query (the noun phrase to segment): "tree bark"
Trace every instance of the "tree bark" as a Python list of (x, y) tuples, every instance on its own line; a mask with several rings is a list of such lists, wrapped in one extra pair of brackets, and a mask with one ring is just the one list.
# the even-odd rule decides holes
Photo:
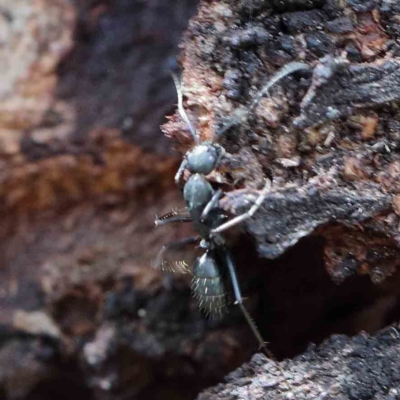
[[(172, 179), (182, 158), (171, 151), (171, 142), (182, 154), (193, 146), (187, 127), (176, 113), (163, 128), (170, 141), (157, 129), (177, 100), (168, 72), (175, 64), (176, 47), (190, 15), (195, 12), (195, 1), (107, 1), (22, 0), (0, 5), (0, 22), (5, 40), (0, 52), (3, 81), (0, 85), (0, 211), (1, 215), (0, 346), (0, 399), (90, 398), (99, 399), (194, 398), (203, 388), (219, 382), (257, 350), (257, 345), (239, 310), (234, 307), (223, 321), (209, 321), (199, 312), (189, 290), (190, 277), (165, 274), (150, 267), (163, 243), (191, 234), (190, 228), (179, 226), (154, 229), (154, 218), (183, 205), (182, 196)], [(183, 38), (181, 58), (185, 107), (202, 140), (217, 140), (227, 151), (218, 170), (206, 178), (225, 191), (220, 206), (233, 215), (244, 212), (268, 178), (274, 183), (258, 213), (237, 232), (228, 232), (247, 308), (279, 359), (304, 352), (310, 342), (318, 343), (334, 332), (353, 334), (380, 329), (399, 317), (398, 297), (399, 151), (400, 118), (396, 103), (399, 99), (399, 6), (393, 1), (280, 0), (202, 1)], [(351, 378), (338, 394), (369, 397), (358, 390), (373, 385), (370, 396), (394, 396), (395, 377), (385, 385), (355, 365), (345, 366), (344, 350), (358, 340), (335, 336), (322, 347), (292, 361), (281, 362), (286, 373), (302, 379), (295, 392), (298, 399), (307, 391), (320, 396), (320, 387), (336, 391), (334, 382), (350, 372)], [(242, 116), (273, 73), (293, 60), (308, 64), (312, 73), (293, 74), (276, 83), (245, 122), (233, 124), (226, 134), (216, 139), (218, 129)], [(399, 342), (383, 333), (371, 338), (362, 335), (363, 345), (382, 349), (382, 364), (395, 368), (388, 360)], [(232, 396), (233, 388), (241, 393), (243, 382), (236, 372), (228, 386), (210, 390), (199, 396)], [(271, 363), (259, 356), (253, 360), (257, 374), (266, 366), (271, 369), (263, 390), (277, 380)], [(190, 249), (177, 256), (192, 261), (197, 252)], [(256, 396), (260, 389), (256, 381), (244, 387)], [(331, 379), (322, 373), (323, 361), (333, 370)], [(285, 395), (279, 383), (267, 395)], [(317, 371), (315, 382), (306, 378), (308, 367)], [(378, 361), (365, 354), (366, 365)], [(333, 353), (341, 361), (335, 367)], [(369, 383), (356, 384), (366, 376)]]
[(281, 364), (285, 371), (286, 383), (282, 378), (275, 365), (260, 354), (255, 355), (250, 362), (228, 375), (225, 383), (205, 391), (198, 396), (198, 400), (207, 400), (218, 399), (223, 400), (260, 399), (332, 399), (349, 400), (372, 399), (394, 399), (398, 397), (400, 391), (398, 372), (400, 364), (399, 351), (399, 335), (398, 326), (393, 326), (383, 330), (375, 336), (370, 336), (364, 333), (351, 338), (343, 335), (334, 335), (318, 347), (311, 346), (305, 353), (291, 360), (287, 360)]
[[(310, 340), (318, 342), (327, 334), (334, 332), (357, 333), (362, 329), (375, 330), (398, 318), (399, 210), (399, 136), (400, 64), (398, 19), (400, 8), (396, 2), (384, 1), (228, 1), (203, 1), (186, 34), (182, 55), (183, 91), (186, 97), (185, 107), (202, 140), (218, 141), (227, 151), (219, 169), (208, 176), (209, 180), (225, 190), (220, 205), (234, 216), (245, 212), (268, 178), (273, 186), (255, 216), (244, 224), (244, 230), (254, 240), (259, 269), (250, 250), (240, 257), (241, 244), (236, 247), (239, 268), (244, 276), (258, 275), (259, 283), (257, 292), (261, 314), (256, 317), (276, 354), (286, 356), (303, 351)], [(315, 380), (301, 388), (293, 398), (376, 398), (385, 398), (397, 384), (394, 378), (389, 386), (373, 390), (374, 380), (366, 375), (368, 389), (363, 389), (364, 381), (350, 389), (342, 388), (323, 397)], [(205, 392), (200, 398), (281, 398), (278, 390), (260, 390), (261, 384), (245, 384), (233, 374), (228, 384)], [(310, 67), (310, 72), (293, 74), (280, 80), (270, 89), (250, 115), (246, 115), (254, 100), (278, 70), (291, 62), (301, 62)], [(181, 143), (183, 152), (190, 147), (188, 130), (183, 130), (179, 117), (175, 116), (164, 128), (165, 133)], [(338, 385), (346, 371), (334, 367), (332, 350), (327, 360), (334, 375), (332, 386)], [(385, 338), (383, 334), (374, 339), (366, 339), (367, 346)], [(277, 260), (262, 264), (261, 259)], [(332, 281), (343, 286), (335, 289)], [(282, 364), (284, 369), (290, 368), (287, 362)], [(266, 373), (267, 381), (273, 378)], [(313, 357), (311, 352), (303, 357)]]

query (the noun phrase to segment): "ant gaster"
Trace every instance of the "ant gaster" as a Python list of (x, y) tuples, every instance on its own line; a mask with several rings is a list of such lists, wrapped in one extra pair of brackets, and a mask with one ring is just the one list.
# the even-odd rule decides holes
[[(199, 303), (200, 308), (214, 317), (223, 314), (228, 304), (228, 297), (227, 278), (229, 277), (235, 300), (235, 304), (239, 305), (241, 310), (260, 346), (269, 356), (273, 358), (256, 325), (244, 305), (235, 269), (234, 260), (221, 232), (253, 216), (264, 200), (270, 188), (269, 180), (251, 208), (247, 212), (228, 221), (225, 212), (217, 205), (223, 194), (222, 190), (214, 190), (206, 176), (215, 170), (224, 154), (224, 150), (219, 144), (209, 141), (200, 142), (199, 136), (193, 127), (183, 107), (182, 91), (178, 80), (173, 74), (178, 96), (178, 111), (181, 117), (185, 121), (196, 144), (193, 149), (187, 152), (174, 179), (178, 186), (184, 171), (188, 170), (191, 174), (183, 188), (183, 194), (187, 207), (188, 215), (175, 211), (155, 220), (157, 226), (172, 222), (192, 222), (198, 236), (185, 239), (167, 244), (161, 250), (158, 257), (158, 262), (162, 261), (164, 253), (169, 250), (200, 242), (200, 247), (205, 250), (204, 254), (196, 259), (193, 270), (192, 290)], [(287, 65), (277, 72), (261, 90), (246, 112), (230, 118), (217, 135), (219, 137), (235, 125), (245, 122), (258, 105), (261, 99), (275, 83), (288, 75), (301, 70), (311, 70), (309, 66), (300, 62), (292, 62)]]

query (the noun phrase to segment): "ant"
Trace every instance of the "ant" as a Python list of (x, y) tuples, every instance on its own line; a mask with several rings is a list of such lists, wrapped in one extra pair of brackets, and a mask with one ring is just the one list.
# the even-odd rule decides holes
[[(169, 243), (162, 248), (157, 258), (159, 264), (163, 262), (163, 256), (165, 252), (191, 244), (200, 243), (200, 247), (204, 249), (204, 254), (195, 260), (193, 271), (192, 289), (201, 309), (211, 316), (221, 316), (226, 310), (229, 302), (228, 293), (227, 277), (229, 277), (235, 300), (235, 304), (239, 306), (247, 322), (260, 346), (270, 358), (274, 359), (266, 344), (259, 330), (244, 305), (238, 281), (234, 260), (221, 232), (234, 226), (252, 217), (262, 204), (271, 186), (269, 179), (259, 194), (251, 208), (245, 213), (227, 221), (227, 216), (223, 209), (218, 206), (219, 199), (224, 195), (222, 189), (214, 190), (206, 177), (217, 168), (225, 150), (217, 143), (210, 141), (201, 142), (198, 134), (191, 123), (183, 107), (183, 97), (180, 83), (176, 76), (172, 74), (178, 95), (178, 112), (187, 125), (195, 144), (194, 148), (186, 153), (175, 177), (175, 182), (179, 186), (184, 171), (187, 170), (192, 174), (183, 186), (183, 194), (187, 207), (187, 213), (174, 211), (156, 219), (156, 226), (174, 222), (192, 222), (198, 235), (181, 240)], [(234, 126), (246, 121), (253, 112), (263, 97), (275, 83), (287, 76), (298, 71), (312, 69), (308, 65), (300, 62), (292, 62), (280, 69), (261, 90), (246, 112), (234, 116), (227, 121), (216, 136), (220, 136)], [(186, 265), (181, 265), (182, 269), (187, 272)]]

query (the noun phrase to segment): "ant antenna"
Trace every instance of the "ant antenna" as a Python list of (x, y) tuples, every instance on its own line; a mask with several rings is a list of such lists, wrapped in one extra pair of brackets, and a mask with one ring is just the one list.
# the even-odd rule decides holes
[(258, 105), (261, 100), (266, 94), (269, 95), (269, 89), (279, 81), (288, 75), (289, 75), (302, 70), (305, 71), (309, 71), (313, 69), (310, 66), (302, 62), (293, 61), (289, 63), (276, 72), (267, 83), (261, 90), (251, 105), (247, 114), (251, 114)]
[(196, 144), (199, 144), (199, 138), (183, 107), (183, 98), (181, 84), (176, 74), (171, 71), (170, 73), (172, 78), (174, 82), (177, 93), (178, 99), (178, 111), (181, 117), (186, 123), (189, 128), (191, 134)]
[(231, 118), (229, 118), (222, 128), (217, 132), (217, 137), (221, 136), (232, 127), (242, 122), (245, 122), (252, 114), (259, 104), (261, 100), (265, 95), (269, 95), (269, 91), (271, 87), (281, 80), (287, 76), (299, 71), (311, 71), (312, 67), (302, 62), (295, 61), (289, 63), (276, 72), (262, 88), (253, 101), (250, 106), (246, 111), (240, 110)]

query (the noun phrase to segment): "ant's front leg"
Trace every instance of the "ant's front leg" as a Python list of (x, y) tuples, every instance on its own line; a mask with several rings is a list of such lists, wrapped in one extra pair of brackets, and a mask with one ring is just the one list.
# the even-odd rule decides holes
[(156, 217), (155, 224), (157, 226), (166, 225), (164, 224), (179, 222), (191, 222), (192, 220), (191, 216), (188, 213), (186, 208), (182, 209), (186, 212), (182, 213), (182, 210), (176, 209), (160, 217)]
[(220, 189), (218, 189), (213, 195), (210, 201), (208, 202), (201, 215), (201, 220), (204, 221), (207, 217), (210, 211), (218, 205), (218, 202), (221, 197), (222, 197), (223, 193), (224, 192)]
[(188, 162), (186, 156), (185, 156), (181, 163), (181, 164), (175, 176), (174, 181), (175, 179), (175, 183), (178, 187), (180, 186), (180, 182), (182, 178), (183, 173), (187, 166)]
[(212, 234), (220, 233), (252, 217), (259, 208), (265, 199), (267, 195), (271, 189), (271, 181), (266, 179), (266, 183), (263, 189), (253, 205), (247, 212), (238, 216), (227, 222), (222, 224), (216, 228), (211, 231)]

